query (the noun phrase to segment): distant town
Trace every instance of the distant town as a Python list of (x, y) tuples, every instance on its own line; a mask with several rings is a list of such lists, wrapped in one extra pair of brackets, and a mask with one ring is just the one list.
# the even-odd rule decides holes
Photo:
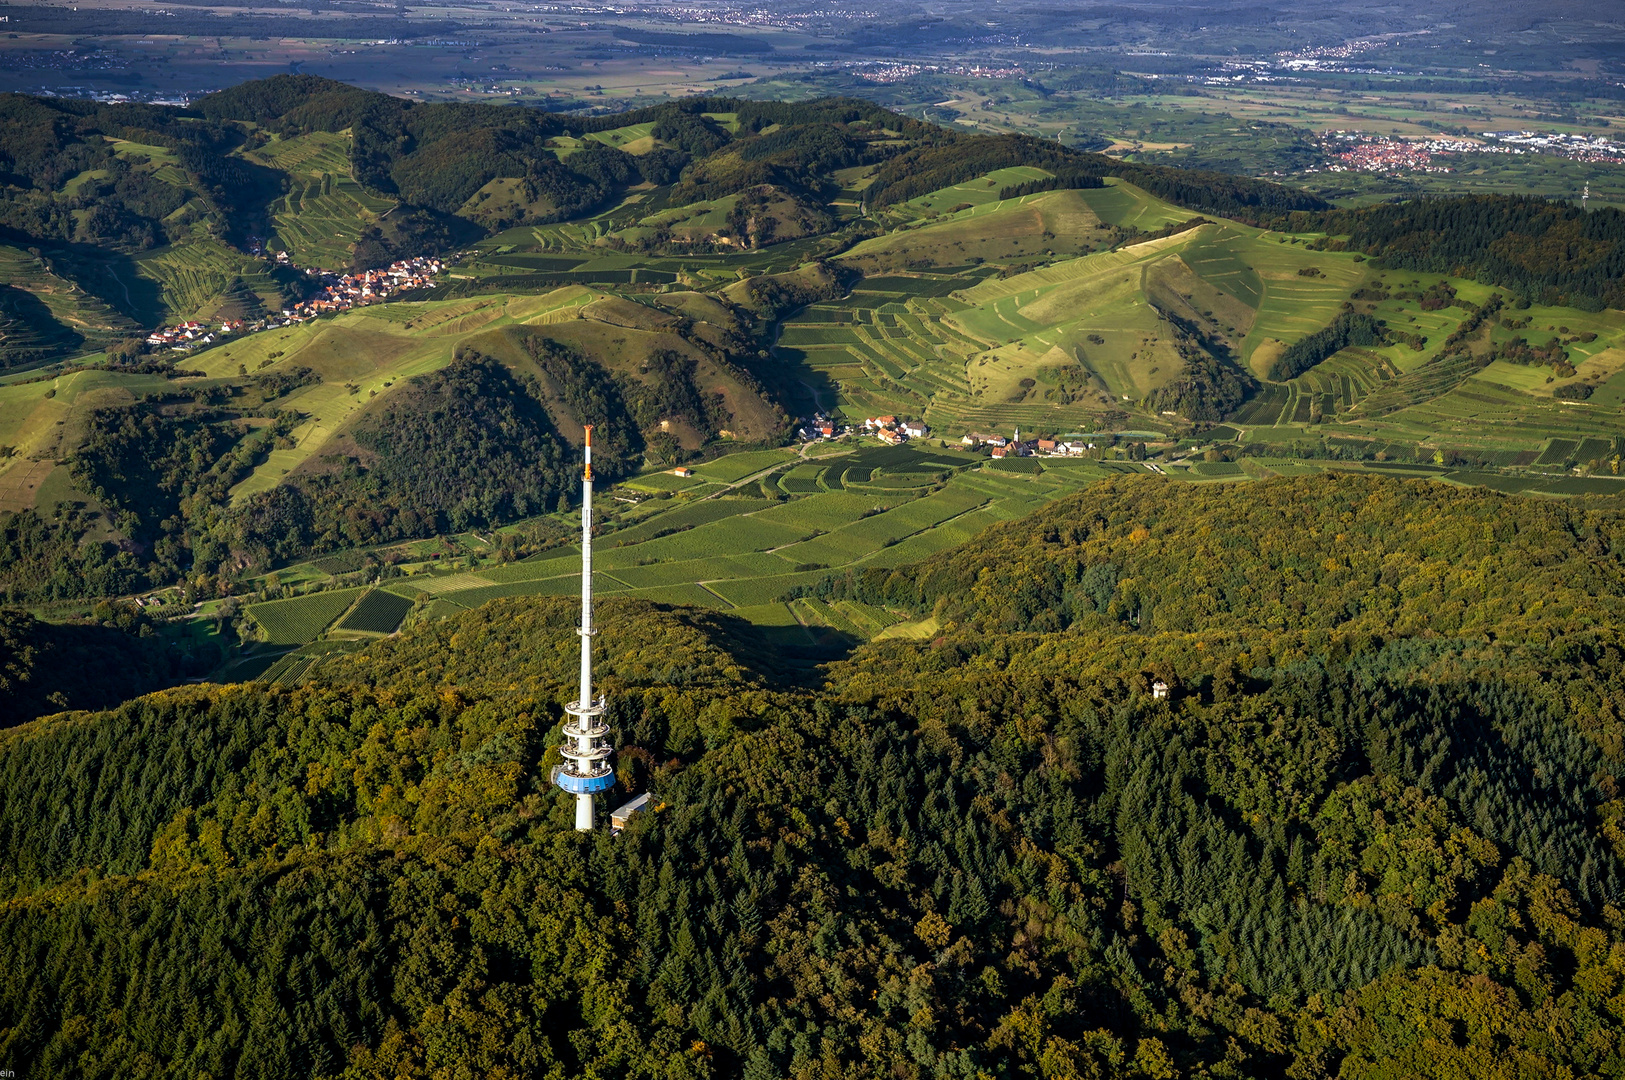
[(1024, 78), (1029, 73), (1025, 67), (1007, 63), (990, 65), (974, 64), (926, 64), (902, 61), (857, 61), (841, 65), (858, 77), (870, 82), (891, 84), (926, 74), (953, 75), (992, 79)]
[(1472, 152), (1482, 148), (1479, 143), (1457, 138), (1444, 138), (1412, 141), (1365, 134), (1357, 131), (1338, 130), (1325, 133), (1323, 138), (1331, 159), (1326, 166), (1327, 171), (1451, 173), (1452, 167), (1434, 162), (1434, 158), (1439, 154)]
[(1512, 131), (1485, 131), (1475, 138), (1441, 136), (1423, 139), (1403, 139), (1339, 129), (1322, 132), (1321, 140), (1329, 158), (1324, 170), (1332, 172), (1396, 172), (1451, 173), (1455, 167), (1434, 160), (1441, 155), (1478, 154), (1544, 154), (1581, 162), (1625, 164), (1625, 146), (1601, 137), (1558, 132)]

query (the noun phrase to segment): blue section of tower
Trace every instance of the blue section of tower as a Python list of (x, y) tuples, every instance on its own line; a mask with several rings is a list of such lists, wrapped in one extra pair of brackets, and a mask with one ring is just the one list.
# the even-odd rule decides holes
[(555, 779), (556, 784), (563, 790), (572, 794), (592, 794), (608, 790), (615, 785), (616, 779), (612, 771), (598, 776), (577, 776), (566, 772), (561, 769)]

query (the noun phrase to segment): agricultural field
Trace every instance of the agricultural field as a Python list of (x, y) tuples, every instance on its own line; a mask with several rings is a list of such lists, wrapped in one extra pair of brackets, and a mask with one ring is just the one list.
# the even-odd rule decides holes
[[(820, 473), (818, 491), (780, 501), (740, 497), (652, 499), (634, 509), (606, 510), (595, 551), (595, 587), (598, 592), (710, 607), (788, 633), (790, 644), (811, 647), (832, 629), (849, 641), (872, 637), (896, 624), (902, 616), (882, 609), (794, 598), (792, 593), (846, 567), (894, 566), (964, 542), (991, 525), (1013, 519), (1111, 472), (1092, 462), (1076, 461), (1023, 473), (997, 472), (984, 459), (960, 453), (878, 446), (850, 448), (816, 463), (795, 464), (786, 454), (739, 453), (712, 463), (725, 475), (749, 475), (775, 462)], [(250, 613), (274, 644), (303, 644), (327, 629), (333, 642), (358, 634), (389, 633), (408, 615), (420, 593), (433, 598), (413, 617), (433, 619), (501, 597), (574, 594), (579, 588), (580, 556), (572, 547), (523, 561), (447, 572), (407, 563), (408, 575), (378, 589), (355, 588), (251, 606)], [(282, 662), (263, 677), (301, 680), (320, 660)], [(341, 572), (361, 562), (355, 558), (330, 557), (317, 561)]]
[(691, 491), (712, 487), (707, 480), (698, 476), (677, 476), (670, 469), (657, 472), (646, 473), (625, 482), (623, 486), (640, 493), (655, 494), (666, 492)]
[(249, 616), (261, 629), (267, 642), (274, 645), (302, 645), (313, 641), (341, 615), (347, 611), (366, 590), (358, 588), (327, 591), (251, 605), (246, 609)]
[(206, 318), (212, 315), (224, 294), (238, 279), (260, 298), (262, 305), (273, 310), (281, 306), (279, 287), (266, 271), (267, 263), (235, 250), (212, 238), (200, 236), (137, 256), (133, 262), (139, 275), (156, 283), (164, 309), (189, 318)]
[(335, 630), (373, 634), (391, 634), (398, 628), (413, 606), (413, 600), (385, 590), (375, 589), (363, 595), (336, 626)]
[(706, 479), (726, 484), (735, 483), (764, 470), (789, 463), (794, 455), (794, 451), (762, 451), (728, 455), (696, 466), (695, 471), (697, 475)]

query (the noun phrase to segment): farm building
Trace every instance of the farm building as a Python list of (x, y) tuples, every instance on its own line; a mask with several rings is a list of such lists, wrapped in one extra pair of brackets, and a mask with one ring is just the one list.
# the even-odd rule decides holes
[(650, 807), (651, 793), (645, 792), (613, 810), (611, 814), (611, 825), (612, 833), (617, 833), (624, 829), (633, 815)]

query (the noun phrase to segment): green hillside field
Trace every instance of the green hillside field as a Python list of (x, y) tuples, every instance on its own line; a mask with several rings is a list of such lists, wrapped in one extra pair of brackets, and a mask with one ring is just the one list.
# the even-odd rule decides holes
[[(91, 165), (52, 190), (15, 193), (40, 205), (72, 199), (118, 174), (142, 193), (126, 207), (173, 206), (147, 245), (108, 241), (100, 273), (90, 244), (0, 247), (0, 270), (23, 284), (0, 344), (32, 359), (0, 381), (0, 511), (38, 511), (51, 541), (18, 558), (17, 595), (46, 606), (84, 602), (53, 560), (108, 560), (126, 589), (306, 591), (371, 584), (384, 553), (432, 598), (403, 618), (434, 618), (509, 591), (568, 591), (569, 566), (514, 578), (516, 560), (568, 531), (570, 456), (586, 421), (614, 416), (628, 442), (605, 515), (638, 536), (631, 564), (606, 566), (606, 589), (738, 612), (761, 625), (872, 635), (890, 627), (783, 601), (793, 585), (830, 567), (885, 565), (951, 544), (1121, 470), (1158, 471), (1190, 483), (1235, 483), (1328, 468), (1410, 468), (1454, 482), (1558, 496), (1611, 492), (1625, 404), (1625, 322), (1589, 263), (1555, 285), (1517, 284), (1487, 246), (1429, 270), (1405, 246), (1349, 245), (1364, 221), (1273, 185), (1133, 166), (1035, 141), (953, 135), (866, 105), (734, 103), (697, 114), (667, 107), (573, 124), (533, 111), (457, 112), (475, 154), (430, 122), (438, 110), (389, 113), (420, 145), (381, 135), (335, 84), (297, 80), (241, 90), (207, 107), (236, 143), (218, 162), (201, 159), (178, 118), (166, 144), (101, 134), (73, 144)], [(299, 281), (241, 250), (249, 226), (308, 265), (344, 266), (362, 239), (380, 253), (467, 241), (432, 292), (232, 339), (193, 353), (91, 352), (138, 328), (127, 308), (205, 315), (255, 296), (268, 308)], [(849, 423), (887, 413), (928, 423), (932, 469), (865, 468), (863, 440), (794, 449), (794, 421), (818, 410)], [(998, 462), (957, 449), (960, 435), (1019, 431), (1095, 444), (1082, 461)], [(799, 225), (749, 251), (729, 236), (741, 207)], [(1608, 250), (1606, 222), (1563, 218), (1550, 228), (1601, 231), (1573, 251)], [(1460, 205), (1487, 237), (1514, 208)], [(497, 230), (503, 200), (524, 198), (531, 224)], [(391, 462), (383, 425), (408, 425), (411, 452)], [(446, 410), (437, 398), (477, 386), (497, 396)], [(499, 426), (488, 432), (435, 427), (452, 414)], [(474, 464), (414, 465), (451, 447)], [(1303, 355), (1356, 323), (1359, 339)], [(533, 490), (516, 490), (512, 475), (534, 466)], [(362, 94), (371, 110), (403, 107)], [(1406, 211), (1373, 206), (1374, 222)]]
[[(1620, 433), (1622, 327), (1614, 315), (1532, 304), (1517, 317), (1567, 335), (1575, 374), (1556, 382), (1546, 368), (1441, 356), (1444, 342), (1471, 314), (1463, 305), (1424, 309), (1413, 297), (1448, 285), (1464, 305), (1485, 304), (1495, 289), (1466, 279), (1382, 269), (1357, 253), (1311, 250), (1314, 237), (1213, 220), (1156, 239), (1141, 239), (1030, 269), (985, 261), (892, 271), (872, 267), (845, 295), (790, 310), (775, 339), (773, 383), (827, 387), (848, 418), (887, 413), (924, 418), (940, 436), (1014, 431), (1088, 435), (1114, 425), (1176, 442), (1187, 435), (1184, 418), (1146, 404), (1186, 375), (1189, 339), (1171, 320), (1204, 328), (1256, 382), (1227, 429), (1238, 453), (1275, 453), (1289, 473), (1328, 447), (1341, 455), (1453, 462), (1462, 482), (1490, 482), (1484, 468), (1535, 471), (1492, 482), (1563, 492), (1551, 464), (1595, 459)], [(378, 306), (232, 341), (185, 360), (190, 376), (84, 374), (3, 388), (0, 440), (17, 451), (0, 465), (6, 507), (52, 506), (73, 495), (68, 470), (51, 462), (70, 458), (91, 409), (127, 405), (158, 389), (242, 385), (284, 373), (313, 373), (276, 403), (295, 420), (231, 485), (229, 505), (237, 509), (308, 472), (345, 443), (350, 427), (415, 377), (440, 369), (467, 345), (529, 370), (510, 333), (528, 326), (627, 372), (679, 340), (662, 328), (676, 311), (727, 336), (743, 325), (724, 294), (680, 293), (629, 303), (609, 288), (568, 287)], [(818, 537), (767, 532), (742, 539), (720, 527), (637, 555), (656, 564), (693, 564), (605, 584), (689, 603), (747, 609), (756, 620), (810, 622), (808, 605), (781, 612), (773, 603), (804, 565), (846, 565), (926, 550), (987, 524), (987, 513), (1006, 520), (1099, 476), (1101, 465), (1066, 465), (1032, 478), (989, 480), (961, 467), (949, 485), (1017, 483), (1020, 497), (896, 535), (848, 521)], [(892, 243), (913, 254), (977, 217), (1005, 225), (1032, 208), (1065, 202), (1094, 225), (1104, 246), (1130, 206), (1145, 225), (1187, 221), (1183, 210), (1114, 181), (1104, 187), (980, 201), (971, 208), (858, 245), (837, 262), (859, 265)], [(1428, 343), (1348, 348), (1284, 384), (1265, 379), (1272, 357), (1330, 323), (1357, 292), (1374, 316)], [(767, 480), (775, 497), (808, 498), (836, 492), (882, 499), (923, 495), (852, 471), (797, 466)], [(637, 494), (715, 495), (746, 478), (733, 466), (704, 466), (688, 481), (658, 469), (627, 482)], [(743, 435), (769, 431), (776, 421), (744, 386), (725, 394)], [(272, 143), (267, 159), (297, 168), (333, 157), (337, 142)], [(1280, 470), (1250, 465), (1178, 472), (1190, 480), (1239, 479)], [(475, 602), (518, 582), (465, 581)], [(1567, 381), (1595, 387), (1583, 402), (1553, 395)], [(463, 605), (448, 590), (433, 589), (441, 614)], [(1490, 328), (1485, 343), (1511, 339), (1504, 317)], [(510, 271), (547, 274), (516, 252)], [(747, 556), (757, 561), (710, 565), (704, 559)], [(559, 590), (563, 580), (523, 588)]]

